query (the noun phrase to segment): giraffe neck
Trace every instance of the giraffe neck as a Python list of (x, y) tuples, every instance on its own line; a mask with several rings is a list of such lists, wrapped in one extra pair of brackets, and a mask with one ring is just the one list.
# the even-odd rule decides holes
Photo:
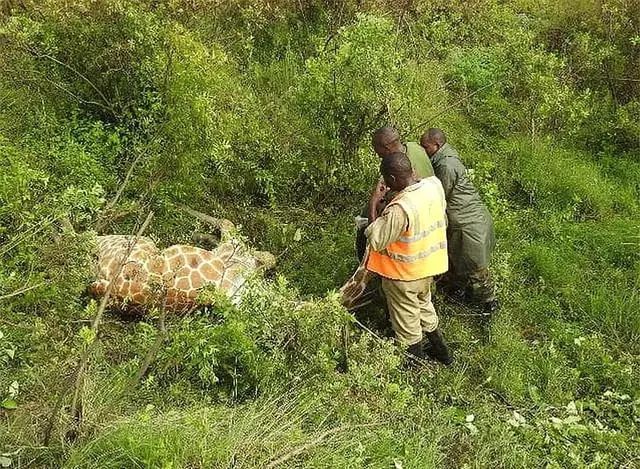
[(366, 265), (369, 252), (368, 247), (362, 260), (354, 273), (341, 288), (339, 291), (341, 295), (341, 301), (346, 310), (353, 311), (364, 306), (372, 301), (375, 291), (367, 290), (375, 276), (377, 275), (367, 270)]

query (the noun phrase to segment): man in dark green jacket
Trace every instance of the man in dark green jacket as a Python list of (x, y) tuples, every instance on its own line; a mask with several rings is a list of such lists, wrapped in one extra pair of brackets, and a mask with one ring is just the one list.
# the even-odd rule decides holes
[(447, 206), (446, 210), (448, 222), (447, 234), (450, 269), (445, 278), (447, 285), (452, 292), (461, 296), (468, 301), (481, 306), (484, 314), (491, 315), (498, 307), (495, 290), (488, 268), (495, 243), (495, 237), (492, 217), (468, 177), (467, 171), (454, 148), (448, 144), (444, 132), (439, 129), (430, 129), (421, 137), (421, 145), (429, 155), (435, 174), (440, 180), (444, 189)]
[[(410, 161), (417, 180), (423, 179), (434, 175), (434, 171), (428, 156), (420, 144), (413, 142), (402, 143), (400, 134), (395, 128), (388, 126), (380, 128), (374, 132), (372, 140), (373, 149), (381, 160), (385, 157), (395, 153), (401, 153), (406, 154)], [(358, 227), (356, 237), (356, 251), (359, 259), (361, 260), (364, 254), (366, 246), (366, 238), (364, 234), (365, 224)], [(379, 213), (381, 212), (385, 204), (391, 200), (393, 194), (389, 194), (382, 203), (379, 208)], [(368, 203), (361, 213), (361, 219), (366, 219), (368, 216)], [(380, 180), (377, 184), (381, 184)]]

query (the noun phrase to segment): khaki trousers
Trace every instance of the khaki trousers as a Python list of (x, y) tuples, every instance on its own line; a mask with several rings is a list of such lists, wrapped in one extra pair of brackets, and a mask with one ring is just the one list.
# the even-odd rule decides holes
[(432, 281), (432, 277), (411, 281), (392, 280), (382, 277), (382, 289), (386, 298), (391, 322), (398, 341), (405, 346), (412, 345), (421, 341), (423, 337), (423, 332), (433, 332), (438, 326), (438, 318), (432, 302), (430, 289)]

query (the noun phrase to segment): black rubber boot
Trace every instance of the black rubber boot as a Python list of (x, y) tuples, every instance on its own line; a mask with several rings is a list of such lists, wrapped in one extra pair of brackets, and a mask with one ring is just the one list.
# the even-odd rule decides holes
[(421, 363), (426, 357), (424, 353), (422, 341), (417, 343), (409, 346), (406, 351), (408, 355), (405, 361), (405, 366), (409, 369), (415, 369), (420, 367)]
[(423, 350), (422, 344), (423, 343), (419, 342), (417, 343), (409, 346), (407, 350), (407, 353), (416, 358), (421, 359), (425, 358)]
[(439, 361), (445, 365), (449, 365), (453, 363), (453, 357), (451, 354), (440, 329), (437, 329), (432, 332), (425, 333), (430, 344), (429, 348), (425, 350), (427, 355), (435, 360)]

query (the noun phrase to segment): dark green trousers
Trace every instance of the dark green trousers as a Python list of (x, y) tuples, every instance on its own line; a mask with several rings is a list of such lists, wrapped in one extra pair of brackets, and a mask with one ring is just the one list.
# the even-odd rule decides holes
[(457, 291), (462, 292), (466, 301), (476, 304), (483, 304), (495, 300), (496, 296), (494, 283), (487, 267), (470, 272), (462, 273), (451, 270), (442, 276), (438, 281), (438, 287), (449, 293)]

